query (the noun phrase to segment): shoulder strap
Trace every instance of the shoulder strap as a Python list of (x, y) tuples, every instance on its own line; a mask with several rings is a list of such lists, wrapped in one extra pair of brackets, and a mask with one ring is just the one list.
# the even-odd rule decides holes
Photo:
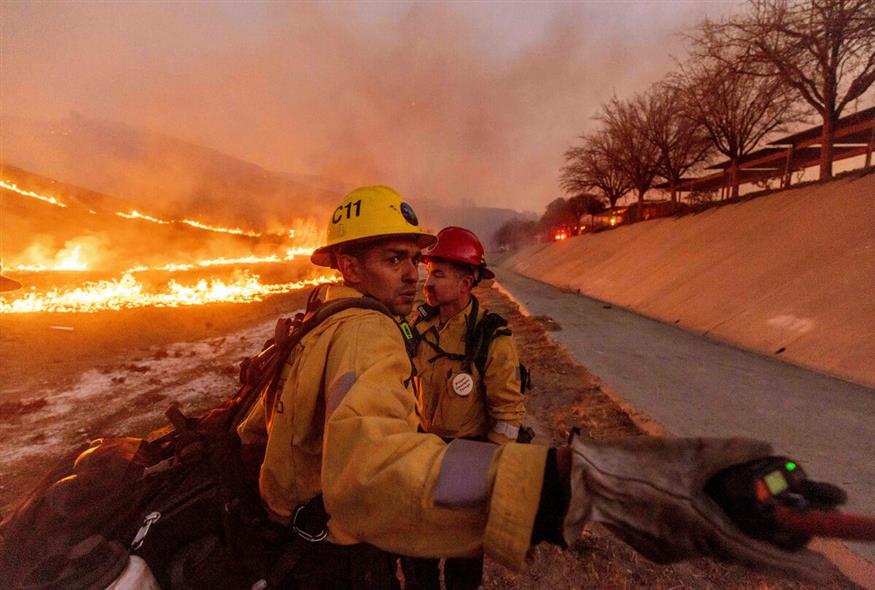
[[(371, 296), (366, 295), (362, 297), (343, 298), (322, 303), (314, 310), (312, 318), (305, 317), (304, 322), (301, 326), (301, 337), (330, 316), (350, 308), (370, 309), (382, 313), (391, 319), (400, 331), (408, 357), (411, 361), (411, 374), (408, 382), (413, 376), (415, 370), (412, 361), (416, 354), (417, 339), (414, 331), (406, 320), (399, 321), (389, 308)], [(305, 325), (312, 320), (313, 325)]]
[[(493, 340), (500, 336), (511, 336), (512, 332), (506, 319), (496, 313), (486, 312), (476, 328), (478, 335), (476, 339), (476, 348), (471, 354), (471, 358), (479, 373), (482, 390), (486, 392), (485, 375), (485, 367), (488, 357), (489, 348)], [(520, 388), (522, 394), (532, 389), (531, 372), (525, 365), (520, 362), (518, 368), (520, 379)]]
[[(397, 325), (394, 315), (386, 306), (374, 298), (369, 296), (349, 297), (323, 302), (315, 302), (299, 321), (293, 328), (287, 339), (283, 343), (284, 350), (279, 351), (283, 363), (297, 343), (308, 333), (333, 315), (352, 308), (374, 310), (386, 315)], [(407, 336), (404, 331), (399, 327), (407, 343)], [(405, 321), (405, 327), (410, 330)]]
[(438, 315), (440, 307), (432, 306), (427, 303), (423, 303), (417, 307), (417, 316), (413, 325), (417, 326), (420, 322), (432, 319)]
[(482, 382), (483, 379), (490, 345), (497, 336), (511, 335), (507, 320), (497, 313), (487, 311), (474, 328), (472, 335), (466, 344), (466, 355), (469, 364), (473, 363), (477, 368)]
[[(438, 345), (425, 338), (421, 339), (437, 353), (433, 360), (444, 357), (454, 360), (462, 361), (462, 371), (470, 372), (472, 365), (477, 367), (482, 380), (490, 343), (497, 335), (510, 335), (506, 320), (498, 314), (487, 311), (478, 322), (479, 308), (479, 301), (476, 296), (471, 295), (471, 309), (467, 317), (467, 322), (464, 347), (464, 354), (459, 354), (446, 352)], [(421, 321), (434, 316), (438, 309), (428, 306), (420, 306), (418, 318), (415, 325)], [(433, 325), (430, 329), (437, 332)]]
[[(249, 360), (248, 364), (259, 377), (243, 385), (236, 395), (238, 408), (231, 425), (233, 430), (245, 417), (263, 390), (268, 399), (276, 395), (283, 366), (294, 348), (304, 336), (334, 314), (353, 308), (371, 309), (383, 313), (394, 320), (394, 316), (387, 307), (372, 297), (351, 297), (323, 302), (318, 300), (318, 288), (311, 293), (305, 312), (296, 314), (294, 318), (280, 318), (277, 322), (273, 341), (256, 356)], [(409, 355), (410, 353), (410, 340), (399, 325)]]

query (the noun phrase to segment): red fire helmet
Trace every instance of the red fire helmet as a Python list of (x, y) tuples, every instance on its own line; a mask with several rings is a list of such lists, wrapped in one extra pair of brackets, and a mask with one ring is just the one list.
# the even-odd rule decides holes
[(480, 270), (480, 279), (491, 279), (495, 276), (493, 272), (487, 268), (483, 245), (474, 233), (464, 228), (453, 226), (448, 226), (440, 231), (437, 235), (438, 240), (436, 244), (423, 252), (423, 261), (427, 262), (431, 259), (443, 259), (462, 264)]

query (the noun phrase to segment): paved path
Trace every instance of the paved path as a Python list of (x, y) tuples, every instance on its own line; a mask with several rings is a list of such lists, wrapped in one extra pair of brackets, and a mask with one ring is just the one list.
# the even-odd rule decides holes
[[(734, 348), (586, 297), (565, 292), (506, 270), (498, 269), (498, 282), (533, 315), (550, 315), (563, 329), (550, 335), (568, 349), (575, 358), (645, 414), (657, 420), (677, 435), (747, 436), (771, 440), (778, 451), (799, 460), (811, 476), (839, 484), (849, 492), (848, 510), (875, 515), (875, 390), (815, 373), (774, 359)], [(850, 544), (862, 556), (875, 563), (875, 545)]]

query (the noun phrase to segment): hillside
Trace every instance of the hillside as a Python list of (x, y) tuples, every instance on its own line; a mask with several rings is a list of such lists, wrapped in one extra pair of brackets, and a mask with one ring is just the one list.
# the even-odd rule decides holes
[(504, 266), (527, 276), (621, 306), (692, 331), (871, 387), (875, 386), (875, 250), (875, 174), (869, 173), (789, 190), (695, 214), (652, 221), (554, 243), (530, 246), (505, 260)]
[(488, 250), (498, 246), (493, 237), (496, 231), (506, 222), (513, 219), (536, 220), (537, 214), (530, 212), (520, 212), (512, 209), (468, 206), (450, 206), (425, 199), (412, 198), (411, 202), (427, 230), (436, 232), (444, 227), (452, 225), (465, 227), (477, 234)]
[[(78, 246), (80, 258), (87, 259), (90, 268), (111, 270), (124, 269), (134, 265), (154, 265), (183, 260), (249, 255), (267, 256), (296, 243), (282, 235), (241, 235), (207, 230), (179, 223), (159, 223), (122, 217), (136, 209), (127, 201), (113, 196), (66, 184), (10, 166), (4, 166), (1, 181), (44, 197), (56, 199), (63, 207), (35, 198), (30, 198), (7, 188), (0, 187), (3, 215), (0, 225), (4, 235), (1, 255), (6, 268), (13, 268), (17, 265), (51, 264), (58, 255)], [(142, 214), (161, 215), (149, 206), (137, 210)]]
[(274, 231), (291, 217), (321, 219), (325, 211), (342, 193), (342, 188), (327, 180), (310, 176), (285, 174), (268, 170), (257, 165), (222, 153), (210, 148), (144, 129), (74, 114), (64, 120), (36, 121), (5, 117), (0, 126), (0, 138), (4, 143), (4, 163), (31, 170), (62, 182), (121, 197), (134, 207), (146, 207), (156, 214), (176, 217), (193, 216), (215, 223), (229, 224), (229, 220), (265, 231)]
[[(289, 226), (292, 219), (314, 224), (321, 230), (328, 210), (351, 188), (342, 182), (311, 175), (285, 173), (268, 170), (256, 164), (172, 136), (122, 124), (74, 114), (67, 118), (55, 121), (36, 121), (10, 117), (0, 118), (0, 139), (4, 146), (4, 164), (6, 169), (20, 168), (32, 171), (64, 184), (76, 185), (114, 196), (129, 208), (138, 208), (158, 217), (193, 217), (206, 222), (235, 227), (244, 226), (260, 232), (277, 232)], [(475, 231), (488, 244), (501, 224), (522, 214), (510, 209), (452, 205), (435, 201), (427, 195), (409, 194), (409, 198), (425, 226), (436, 231), (447, 225), (462, 225)], [(393, 185), (393, 178), (372, 178), (369, 182)]]

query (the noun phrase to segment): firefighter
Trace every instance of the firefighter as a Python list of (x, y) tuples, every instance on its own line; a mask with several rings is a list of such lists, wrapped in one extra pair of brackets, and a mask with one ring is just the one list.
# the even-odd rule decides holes
[[(447, 438), (467, 438), (490, 441), (500, 444), (517, 440), (525, 411), (519, 358), (515, 344), (504, 319), (481, 308), (472, 290), (481, 280), (494, 278), (494, 274), (486, 265), (483, 247), (475, 234), (461, 227), (447, 227), (439, 232), (437, 244), (424, 252), (422, 260), (427, 266), (428, 276), (424, 286), (424, 293), (427, 305), (421, 308), (421, 320), (415, 324), (420, 338), (415, 360), (420, 414), (425, 430)], [(487, 334), (483, 334), (483, 320), (488, 317), (492, 321)], [(481, 368), (476, 357), (482, 348), (483, 357)]]
[[(640, 444), (643, 437), (618, 443), (591, 443), (576, 438), (560, 450), (533, 444), (505, 444), (459, 439), (448, 443), (436, 435), (422, 432), (411, 385), (412, 365), (399, 324), (380, 310), (352, 308), (331, 316), (301, 339), (283, 368), (277, 396), (257, 405), (238, 430), (243, 444), (267, 444), (259, 475), (259, 493), (272, 520), (295, 537), (278, 561), (289, 566), (282, 587), (397, 587), (392, 553), (420, 557), (474, 557), (485, 553), (508, 567), (520, 569), (532, 544), (544, 541), (560, 544), (575, 539), (586, 521), (600, 521), (644, 554), (666, 561), (710, 555), (792, 575), (815, 577), (823, 570), (822, 558), (805, 551), (791, 553), (741, 534), (702, 489), (709, 476), (726, 467), (770, 454), (768, 444), (738, 439), (656, 439)], [(324, 300), (368, 296), (382, 303), (391, 313), (401, 317), (411, 312), (418, 278), (419, 251), (436, 240), (422, 230), (412, 208), (391, 188), (379, 186), (355, 189), (331, 212), (326, 245), (313, 251), (313, 263), (338, 269), (343, 281), (319, 291)]]
[[(472, 290), (480, 281), (494, 278), (494, 273), (487, 267), (483, 246), (475, 234), (467, 229), (451, 226), (439, 231), (437, 243), (425, 252), (422, 258), (427, 267), (428, 275), (424, 287), (426, 305), (420, 307), (420, 315), (416, 324), (418, 347), (414, 361), (417, 374), (415, 384), (422, 428), (447, 440), (462, 438), (505, 444), (517, 440), (525, 413), (525, 401), (522, 382), (527, 381), (525, 370), (521, 365), (513, 338), (503, 318), (482, 308)], [(447, 559), (444, 564), (444, 579), (447, 590), (475, 589), (481, 584), (483, 560), (481, 556), (473, 559)], [(418, 588), (439, 588), (438, 559), (404, 560), (406, 580), (413, 580)]]

